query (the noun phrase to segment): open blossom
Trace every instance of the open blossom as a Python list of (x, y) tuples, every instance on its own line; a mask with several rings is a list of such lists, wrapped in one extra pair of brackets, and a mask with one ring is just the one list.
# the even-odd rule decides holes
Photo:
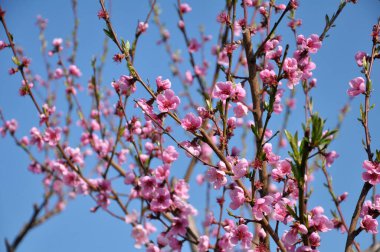
[(272, 70), (264, 69), (265, 70), (261, 71), (259, 75), (263, 82), (264, 83), (270, 85), (276, 85), (277, 83), (277, 77), (276, 73)]
[(298, 240), (299, 239), (298, 236), (299, 233), (303, 234), (307, 234), (308, 232), (307, 228), (304, 225), (297, 222), (295, 223), (294, 224), (289, 231), (285, 232), (281, 239), (287, 245), (291, 245), (295, 244)]
[(154, 172), (155, 177), (159, 180), (163, 181), (167, 179), (169, 177), (170, 173), (170, 166), (167, 164), (165, 164), (161, 166), (158, 166)]
[(273, 219), (284, 223), (285, 224), (286, 224), (294, 219), (293, 218), (289, 213), (287, 209), (288, 204), (290, 207), (292, 204), (292, 202), (287, 198), (283, 197), (274, 205), (273, 214)]
[(322, 43), (319, 38), (320, 37), (316, 34), (312, 34), (309, 38), (305, 39), (306, 38), (302, 35), (298, 35), (297, 38), (297, 42), (298, 48), (302, 50), (306, 50), (311, 53), (315, 53), (321, 48), (322, 44)]
[(156, 189), (157, 185), (155, 177), (148, 176), (144, 176), (139, 179), (139, 181), (141, 189), (140, 193), (142, 197), (146, 199), (150, 199), (154, 197), (154, 193)]
[(78, 148), (76, 148), (66, 147), (64, 150), (65, 153), (72, 162), (77, 163), (81, 166), (85, 165), (84, 164), (83, 156), (80, 149)]
[(61, 136), (61, 128), (57, 127), (58, 128), (49, 128), (51, 127), (47, 128), (45, 132), (44, 139), (50, 146), (56, 146), (60, 140)]
[(225, 172), (221, 170), (215, 169), (217, 168), (210, 167), (206, 174), (206, 178), (209, 182), (213, 184), (214, 189), (218, 189), (223, 186), (227, 183), (227, 180)]
[(162, 158), (164, 163), (169, 164), (173, 162), (177, 159), (179, 155), (174, 146), (169, 146), (163, 151), (162, 156)]
[(288, 80), (288, 87), (291, 89), (295, 88), (294, 87), (294, 85), (298, 84), (302, 76), (303, 72), (298, 69), (298, 64), (297, 59), (293, 58), (287, 58), (284, 60), (283, 69), (284, 71)]
[(242, 102), (237, 102), (236, 106), (233, 110), (235, 115), (237, 118), (241, 118), (247, 115), (248, 111), (248, 107), (241, 103)]
[(221, 12), (217, 17), (217, 22), (222, 23), (230, 23), (230, 19), (227, 13), (225, 12)]
[(262, 198), (260, 198), (256, 199), (255, 204), (252, 209), (253, 216), (255, 220), (262, 220), (264, 217), (265, 216), (270, 214), (272, 210), (272, 206), (271, 205), (273, 201), (273, 198), (269, 195)]
[(361, 221), (361, 226), (365, 231), (373, 234), (377, 234), (378, 233), (377, 226), (378, 228), (378, 224), (377, 220), (372, 218), (373, 217), (369, 215), (365, 215), (363, 219)]
[(187, 150), (185, 153), (187, 157), (192, 157), (192, 155), (198, 157), (201, 153), (201, 146), (196, 143), (187, 141), (183, 141), (182, 143), (181, 141), (181, 146)]
[(187, 228), (189, 224), (187, 219), (186, 218), (182, 218), (174, 217), (173, 220), (171, 228), (169, 232), (170, 234), (175, 235), (180, 235), (185, 236), (187, 231), (186, 228)]
[(380, 164), (375, 162), (370, 162), (372, 161), (365, 160), (363, 163), (363, 167), (366, 171), (362, 173), (362, 177), (364, 181), (368, 182), (373, 185), (375, 185), (379, 183), (380, 181)]
[(186, 183), (184, 179), (181, 179), (177, 181), (174, 187), (174, 191), (177, 196), (183, 199), (188, 199), (189, 197), (188, 193), (189, 189), (189, 185)]
[(231, 200), (231, 202), (229, 206), (231, 209), (235, 210), (240, 207), (240, 206), (244, 204), (245, 200), (245, 197), (243, 189), (238, 186), (234, 186), (234, 187), (229, 193)]
[(209, 237), (205, 235), (203, 235), (199, 237), (198, 250), (200, 252), (207, 252), (209, 248), (210, 243), (209, 241)]
[(41, 150), (42, 150), (43, 144), (44, 144), (44, 140), (42, 135), (39, 130), (35, 127), (33, 127), (30, 131), (31, 138), (30, 143), (33, 145), (37, 145), (38, 149)]
[(264, 153), (265, 151), (266, 157), (266, 158), (269, 164), (274, 165), (279, 161), (280, 157), (280, 156), (275, 155), (272, 151), (272, 144), (270, 143), (266, 143), (263, 148)]
[(239, 160), (238, 161), (232, 168), (232, 170), (234, 173), (233, 179), (236, 180), (237, 180), (243, 177), (247, 174), (248, 166), (249, 166), (248, 161), (244, 158), (243, 158)]
[(74, 76), (76, 77), (80, 77), (82, 74), (79, 68), (75, 65), (70, 65), (69, 68), (69, 73)]
[(272, 170), (272, 177), (275, 181), (279, 181), (286, 178), (284, 177), (291, 174), (291, 163), (287, 160), (282, 160), (278, 162), (277, 162), (276, 166), (277, 167)]
[(180, 102), (180, 98), (179, 97), (175, 95), (174, 91), (170, 89), (167, 89), (163, 94), (159, 94), (157, 97), (157, 101), (158, 107), (161, 112), (169, 112), (170, 110), (174, 110), (178, 107)]
[(142, 245), (149, 242), (148, 233), (146, 229), (140, 224), (137, 224), (132, 230), (132, 236), (135, 240), (135, 247), (137, 248), (141, 248)]
[(264, 47), (265, 55), (266, 58), (269, 59), (277, 59), (281, 57), (282, 53), (282, 46), (279, 45), (279, 41), (276, 39), (272, 39), (268, 41), (267, 41)]
[(350, 87), (347, 91), (347, 94), (351, 97), (358, 96), (356, 95), (362, 94), (366, 92), (366, 86), (365, 81), (362, 77), (358, 77), (353, 79), (349, 82)]
[(213, 91), (213, 96), (214, 98), (218, 98), (224, 101), (229, 98), (232, 93), (233, 87), (233, 83), (229, 81), (225, 82), (217, 82), (214, 90)]
[(123, 76), (120, 76), (119, 80), (111, 83), (112, 87), (114, 88), (116, 92), (121, 94), (122, 95), (126, 95), (128, 96), (136, 91), (135, 80), (133, 76), (121, 75)]
[(186, 118), (182, 119), (181, 124), (184, 129), (188, 131), (193, 132), (200, 128), (202, 124), (202, 118), (199, 116), (197, 116), (192, 113), (188, 113), (185, 117)]
[(154, 196), (152, 202), (151, 200), (150, 206), (151, 210), (155, 212), (163, 212), (169, 208), (172, 204), (170, 193), (166, 187), (161, 188), (157, 189), (155, 197)]
[(238, 84), (233, 85), (232, 89), (232, 93), (231, 93), (230, 97), (233, 102), (239, 102), (243, 101), (246, 95), (246, 91), (245, 90), (242, 86), (241, 83), (236, 83)]
[(309, 215), (309, 227), (314, 227), (317, 231), (322, 232), (326, 232), (332, 229), (334, 226), (333, 222), (328, 219), (327, 216), (323, 215), (324, 209), (321, 207), (320, 206), (313, 208), (311, 211), (312, 216), (310, 217)]
[(251, 247), (251, 243), (253, 238), (253, 234), (252, 233), (248, 231), (248, 226), (242, 224), (232, 230), (232, 235), (230, 239), (230, 241), (233, 245), (237, 245), (240, 241), (241, 242), (241, 246), (243, 249), (247, 249)]
[(156, 79), (157, 90), (162, 91), (166, 90), (171, 88), (171, 83), (169, 79), (162, 80), (162, 76), (158, 76)]

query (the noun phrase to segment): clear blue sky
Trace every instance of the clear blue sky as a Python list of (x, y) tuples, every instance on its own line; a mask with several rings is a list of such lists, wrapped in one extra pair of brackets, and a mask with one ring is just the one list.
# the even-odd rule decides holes
[[(354, 54), (359, 50), (369, 51), (371, 46), (370, 35), (372, 26), (380, 13), (380, 0), (362, 0), (356, 5), (349, 5), (342, 13), (318, 54), (313, 58), (318, 67), (313, 74), (318, 80), (318, 88), (312, 92), (315, 102), (315, 109), (322, 117), (327, 118), (327, 124), (331, 129), (336, 124), (338, 111), (347, 100), (348, 80), (361, 75), (354, 60)], [(133, 242), (130, 237), (131, 226), (114, 219), (101, 211), (93, 214), (88, 210), (95, 205), (90, 198), (79, 197), (75, 200), (70, 202), (64, 212), (31, 232), (21, 245), (18, 251), (70, 251), (74, 252), (85, 251), (133, 251)], [(12, 239), (32, 212), (32, 203), (39, 202), (41, 195), (41, 177), (27, 172), (28, 158), (13, 142), (9, 136), (0, 140), (0, 211), (0, 241), (6, 237)], [(34, 23), (38, 14), (49, 20), (46, 33), (49, 41), (56, 37), (70, 38), (73, 22), (70, 1), (50, 1), (44, 0), (26, 1), (18, 0), (8, 1), (0, 0), (1, 5), (7, 12), (6, 17), (9, 27), (15, 38), (15, 42), (23, 47), (27, 56), (32, 59), (32, 68), (35, 73), (44, 73), (44, 69), (39, 51), (38, 30)], [(366, 156), (361, 146), (363, 131), (357, 120), (360, 98), (356, 98), (352, 104), (352, 108), (345, 121), (338, 139), (332, 146), (341, 156), (329, 170), (334, 178), (333, 183), (337, 193), (349, 192), (348, 201), (342, 205), (347, 220), (349, 219), (362, 184), (361, 177), (362, 170), (361, 165)], [(38, 116), (29, 99), (20, 97), (18, 91), (21, 80), (19, 75), (9, 77), (7, 71), (12, 65), (9, 52), (0, 51), (0, 106), (7, 118), (16, 118), (19, 122), (18, 136), (27, 135), (30, 128), (38, 123)], [(79, 37), (79, 49), (77, 63), (83, 73), (81, 83), (85, 86), (91, 75), (90, 60), (94, 55), (99, 56), (104, 35), (102, 29), (104, 25), (96, 16), (99, 6), (98, 1), (80, 0), (78, 6), (80, 20)], [(167, 68), (169, 61), (163, 48), (154, 44), (159, 38), (156, 26), (151, 22), (147, 33), (142, 36), (137, 50), (136, 67), (144, 78), (152, 80), (159, 75), (171, 78), (176, 91), (180, 86)], [(121, 1), (113, 0), (112, 17), (119, 36), (131, 40), (136, 26), (136, 20), (144, 20), (148, 9), (147, 1)], [(339, 0), (311, 0), (301, 2), (297, 17), (303, 19), (303, 25), (300, 30), (301, 34), (321, 33), (324, 25), (324, 15), (334, 13)], [(201, 1), (189, 0), (188, 2), (194, 10), (185, 17), (191, 33), (198, 37), (197, 29), (200, 24), (204, 24), (206, 33), (214, 35), (214, 44), (218, 28), (215, 18), (222, 8), (224, 1), (216, 0)], [(183, 39), (177, 28), (177, 16), (174, 8), (175, 0), (159, 1), (163, 10), (162, 19), (172, 33), (171, 42), (174, 48), (181, 48), (184, 53)], [(310, 206), (324, 205), (329, 217), (329, 207), (333, 208), (327, 190), (323, 187), (324, 179), (321, 173), (317, 172), (315, 177), (314, 190)], [(114, 45), (110, 45), (110, 52), (104, 74), (104, 85), (108, 85), (112, 80), (128, 72), (123, 64), (111, 64), (111, 55), (117, 51)], [(342, 251), (346, 237), (335, 231), (322, 236), (322, 251)], [(376, 106), (370, 116), (370, 125), (372, 130), (373, 148), (379, 148), (380, 136), (378, 129), (380, 124), (379, 110)], [(289, 127), (291, 131), (299, 130), (303, 120), (302, 95), (298, 95), (297, 108), (292, 116)], [(378, 93), (380, 83), (379, 64), (373, 71), (374, 103), (379, 103), (380, 99)], [(204, 198), (191, 198), (191, 202), (203, 212)], [(191, 195), (202, 195), (205, 187), (197, 187), (192, 182)], [(270, 126), (274, 131), (279, 128), (282, 117), (276, 116)], [(188, 163), (187, 159), (181, 158), (173, 168), (179, 169)], [(367, 247), (371, 237), (363, 232), (359, 239), (364, 238), (363, 247)], [(0, 28), (0, 39), (5, 40), (5, 33)], [(65, 110), (67, 104), (61, 104)], [(185, 172), (177, 170), (179, 175)]]

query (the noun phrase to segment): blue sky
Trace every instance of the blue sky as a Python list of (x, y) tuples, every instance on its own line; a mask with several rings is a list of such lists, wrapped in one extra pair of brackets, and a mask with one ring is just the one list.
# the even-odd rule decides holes
[[(372, 26), (380, 13), (380, 0), (360, 1), (355, 5), (348, 5), (325, 40), (321, 50), (312, 58), (318, 67), (313, 74), (318, 80), (317, 88), (312, 93), (315, 103), (315, 109), (322, 117), (327, 119), (327, 126), (333, 128), (337, 121), (337, 112), (347, 100), (346, 92), (349, 80), (360, 75), (360, 71), (354, 60), (354, 54), (359, 50), (370, 51), (371, 44), (370, 35)], [(130, 237), (131, 228), (126, 224), (110, 217), (102, 211), (92, 214), (88, 210), (95, 205), (91, 199), (80, 196), (75, 200), (70, 202), (64, 212), (30, 233), (19, 248), (19, 252), (30, 251), (107, 251), (133, 251), (133, 242)], [(32, 203), (39, 202), (42, 191), (41, 186), (41, 177), (27, 172), (28, 158), (20, 149), (16, 147), (9, 136), (0, 140), (0, 176), (2, 180), (0, 187), (0, 239), (13, 238), (32, 212)], [(44, 76), (44, 69), (39, 51), (38, 30), (34, 22), (38, 13), (49, 20), (46, 36), (49, 42), (55, 37), (70, 38), (73, 22), (70, 1), (48, 1), (44, 0), (26, 1), (19, 0), (7, 1), (0, 1), (1, 5), (7, 12), (6, 19), (17, 44), (23, 47), (27, 56), (32, 59), (32, 70)], [(343, 204), (343, 211), (349, 220), (362, 183), (361, 178), (362, 169), (361, 165), (366, 156), (361, 144), (363, 129), (356, 119), (359, 114), (359, 105), (363, 98), (356, 97), (353, 102), (338, 138), (331, 147), (339, 153), (340, 157), (328, 171), (332, 174), (335, 189), (338, 194), (348, 191), (349, 195), (347, 202)], [(20, 125), (18, 136), (27, 135), (31, 126), (38, 124), (38, 116), (30, 100), (19, 96), (20, 76), (8, 76), (7, 71), (12, 65), (9, 52), (0, 51), (0, 107), (7, 118), (16, 118)], [(91, 75), (90, 59), (94, 56), (99, 57), (104, 36), (102, 29), (104, 25), (96, 16), (99, 6), (98, 1), (79, 1), (78, 10), (80, 21), (77, 65), (81, 68), (83, 75), (79, 80), (84, 86)], [(142, 36), (137, 49), (136, 66), (143, 78), (153, 80), (159, 75), (171, 78), (175, 90), (180, 90), (180, 86), (168, 69), (169, 60), (163, 48), (154, 44), (159, 38), (156, 26), (151, 22), (147, 33)], [(112, 4), (112, 19), (119, 36), (132, 41), (137, 20), (144, 20), (148, 9), (148, 1), (120, 1), (114, 0)], [(215, 18), (223, 7), (223, 1), (217, 0), (200, 1), (188, 0), (194, 11), (185, 16), (189, 33), (197, 37), (199, 24), (204, 24), (206, 34), (212, 34), (215, 44), (218, 28)], [(307, 36), (313, 33), (322, 33), (325, 14), (332, 15), (340, 1), (333, 0), (311, 0), (301, 2), (297, 17), (304, 20), (299, 32)], [(158, 1), (163, 11), (161, 18), (171, 32), (171, 43), (174, 48), (180, 48), (186, 56), (182, 37), (177, 28), (177, 16), (173, 6), (177, 2), (173, 0)], [(324, 205), (327, 213), (332, 206), (330, 197), (322, 184), (325, 182), (322, 173), (316, 172), (314, 190), (310, 206)], [(116, 52), (116, 47), (110, 43), (110, 51), (103, 78), (104, 86), (128, 71), (123, 64), (112, 64), (112, 54)], [(341, 251), (344, 245), (345, 237), (337, 232), (333, 231), (323, 236), (321, 251)], [(296, 109), (291, 118), (289, 126), (290, 131), (300, 130), (303, 121), (302, 94), (298, 92)], [(379, 111), (376, 106), (370, 115), (373, 148), (379, 148), (380, 133), (375, 131), (380, 123)], [(379, 103), (378, 86), (380, 82), (379, 65), (376, 64), (373, 73), (374, 92), (373, 103)], [(204, 197), (195, 197), (190, 201), (199, 208), (202, 216), (204, 205)], [(269, 127), (275, 131), (280, 127), (282, 116), (276, 116)], [(204, 187), (199, 187), (192, 183), (191, 194), (196, 195), (204, 195)], [(188, 159), (182, 158), (177, 162), (176, 173), (183, 174), (180, 168), (188, 163)], [(370, 236), (363, 233), (358, 239), (367, 247)], [(284, 40), (293, 43), (290, 33), (286, 30)], [(5, 40), (5, 33), (0, 28), (0, 39)], [(197, 172), (201, 172), (203, 167), (197, 167)], [(85, 92), (78, 97), (85, 98)], [(186, 61), (185, 68), (190, 68)], [(64, 103), (56, 105), (65, 107)], [(286, 28), (283, 24), (280, 29)]]

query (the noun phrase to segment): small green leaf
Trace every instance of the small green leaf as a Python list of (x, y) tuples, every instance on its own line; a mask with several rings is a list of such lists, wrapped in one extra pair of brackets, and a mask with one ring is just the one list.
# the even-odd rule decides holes
[(13, 56), (12, 55), (12, 60), (15, 65), (20, 66), (21, 64), (17, 57)]

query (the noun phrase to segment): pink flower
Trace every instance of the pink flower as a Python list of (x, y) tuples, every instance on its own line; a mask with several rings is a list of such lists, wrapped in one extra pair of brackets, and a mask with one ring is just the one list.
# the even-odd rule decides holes
[(155, 212), (163, 212), (167, 210), (172, 204), (170, 193), (166, 187), (161, 188), (157, 189), (156, 193), (151, 202), (150, 205), (151, 210)]
[(0, 50), (5, 49), (3, 48), (7, 47), (7, 45), (4, 41), (0, 40)]
[(293, 72), (297, 70), (298, 68), (298, 64), (296, 59), (294, 58), (287, 58), (284, 60), (283, 69), (286, 72)]
[(218, 170), (212, 167), (210, 167), (206, 174), (206, 179), (211, 183), (213, 183), (213, 186), (216, 190), (223, 186), (227, 183), (227, 179), (224, 171)]
[(270, 214), (272, 210), (271, 203), (273, 202), (273, 198), (270, 196), (263, 196), (265, 197), (256, 199), (255, 204), (252, 209), (253, 216), (255, 220), (262, 220), (264, 217), (265, 216)]
[(248, 227), (246, 225), (242, 224), (232, 230), (232, 235), (230, 239), (230, 241), (233, 245), (237, 245), (239, 242), (240, 241), (241, 242), (241, 246), (243, 249), (247, 249), (251, 247), (252, 237), (253, 239), (253, 234), (248, 231)]
[(189, 189), (189, 185), (186, 183), (184, 179), (181, 179), (177, 181), (174, 187), (174, 193), (179, 197), (183, 199), (188, 199), (189, 197), (188, 193)]
[(192, 74), (188, 69), (185, 73), (185, 82), (190, 85), (193, 83), (193, 79), (194, 79)]
[(147, 30), (149, 26), (148, 23), (143, 22), (139, 22), (138, 26), (137, 31), (139, 34), (146, 32), (146, 30)]
[(243, 177), (247, 174), (247, 170), (249, 165), (247, 160), (245, 158), (241, 158), (243, 159), (238, 160), (237, 164), (232, 167), (232, 170), (234, 173), (233, 179), (236, 180), (237, 180)]
[(224, 101), (229, 98), (232, 93), (233, 89), (233, 83), (229, 81), (225, 82), (220, 82), (216, 83), (215, 89), (213, 91), (213, 96), (214, 98), (218, 98)]
[(222, 23), (229, 23), (230, 21), (230, 19), (227, 13), (225, 12), (221, 12), (217, 17), (217, 22)]
[(84, 164), (83, 156), (80, 149), (78, 148), (76, 148), (66, 147), (64, 150), (65, 153), (72, 162), (77, 163), (81, 166), (85, 165)]
[(62, 44), (63, 42), (62, 38), (55, 38), (54, 40), (53, 38), (52, 44), (55, 48), (56, 52), (57, 50), (58, 52), (63, 50)]
[(202, 119), (200, 116), (196, 116), (192, 113), (188, 113), (185, 117), (186, 118), (182, 119), (181, 124), (184, 129), (188, 131), (193, 132), (200, 128), (202, 124)]
[(198, 251), (201, 252), (207, 252), (209, 248), (210, 243), (209, 242), (209, 237), (205, 235), (201, 236), (200, 236), (198, 240), (199, 241), (198, 246)]
[(155, 178), (155, 177), (148, 176), (144, 176), (139, 179), (139, 181), (141, 189), (140, 193), (142, 197), (146, 199), (150, 199), (154, 197), (154, 193), (156, 189), (157, 185)]
[(241, 118), (247, 115), (248, 111), (248, 107), (241, 103), (242, 102), (237, 102), (236, 106), (233, 110), (235, 115), (237, 118)]
[(131, 184), (133, 184), (135, 181), (136, 176), (135, 175), (132, 171), (127, 171), (129, 172), (126, 172), (125, 176), (124, 183), (128, 185)]
[(285, 177), (285, 176), (290, 175), (291, 171), (291, 165), (289, 161), (287, 160), (282, 160), (278, 162), (277, 161), (276, 168), (272, 170), (272, 177), (275, 181), (279, 181), (286, 178)]
[(185, 236), (187, 231), (186, 228), (187, 228), (189, 224), (187, 219), (183, 218), (174, 217), (173, 220), (171, 228), (169, 232), (170, 234), (175, 235), (180, 235)]
[(266, 158), (269, 164), (274, 165), (279, 161), (280, 157), (280, 156), (275, 155), (272, 151), (272, 144), (270, 143), (266, 143), (263, 148), (264, 153), (266, 154)]
[(309, 238), (310, 245), (314, 247), (316, 247), (320, 246), (320, 240), (321, 240), (319, 235), (318, 232), (314, 232), (310, 234), (308, 240)]
[(347, 94), (351, 97), (358, 96), (356, 95), (362, 94), (366, 92), (366, 86), (365, 81), (362, 77), (358, 77), (353, 79), (349, 82), (350, 87), (347, 91)]
[(355, 55), (355, 59), (358, 66), (361, 67), (363, 66), (363, 60), (367, 60), (364, 58), (368, 55), (365, 52), (361, 51), (357, 52)]
[(114, 88), (116, 92), (122, 95), (126, 95), (128, 96), (136, 91), (135, 80), (136, 79), (132, 76), (131, 76), (124, 75), (120, 76), (119, 80), (111, 83), (112, 87)]
[[(181, 146), (187, 150), (185, 153), (187, 157), (192, 157), (192, 155), (198, 156), (201, 154), (201, 146), (196, 143), (187, 141), (183, 141), (185, 142), (181, 142)], [(191, 155), (190, 155), (190, 153), (193, 154)]]
[(164, 166), (158, 166), (154, 172), (154, 174), (158, 180), (164, 181), (165, 180), (169, 177), (170, 173), (170, 166), (167, 164), (162, 165)]
[(180, 102), (180, 98), (177, 96), (175, 96), (174, 90), (168, 89), (166, 90), (165, 90), (164, 94), (159, 94), (157, 97), (157, 101), (158, 107), (161, 112), (169, 112), (170, 110), (174, 110), (179, 106)]
[(286, 245), (291, 245), (295, 244), (298, 240), (298, 233), (305, 234), (309, 233), (308, 232), (307, 228), (304, 225), (297, 222), (296, 221), (289, 231), (285, 232), (281, 239)]
[(141, 246), (149, 242), (148, 234), (146, 229), (140, 224), (137, 224), (137, 225), (133, 227), (132, 232), (132, 236), (135, 240), (135, 245), (133, 245), (137, 248), (141, 248)]
[(244, 204), (245, 200), (245, 197), (243, 189), (238, 186), (234, 186), (234, 190), (233, 188), (229, 193), (231, 200), (231, 202), (229, 206), (231, 209), (235, 210), (240, 207), (240, 206)]
[(333, 222), (328, 219), (324, 214), (323, 216), (323, 211), (324, 211), (322, 207), (316, 207), (310, 212), (312, 212), (312, 216), (313, 217), (309, 218), (309, 227), (314, 227), (317, 231), (322, 232), (326, 232), (332, 229), (334, 226)]
[(188, 50), (190, 53), (194, 53), (198, 51), (199, 50), (201, 46), (196, 39), (191, 39), (188, 46)]
[(268, 59), (278, 59), (281, 57), (282, 53), (282, 46), (279, 45), (279, 41), (277, 39), (274, 39), (267, 41), (264, 47), (264, 51), (266, 52), (265, 57)]
[(327, 166), (330, 167), (333, 163), (335, 160), (336, 159), (340, 156), (339, 155), (336, 151), (332, 151), (328, 153), (325, 156)]
[(242, 86), (241, 83), (236, 83), (238, 84), (233, 85), (232, 94), (231, 92), (230, 98), (231, 98), (233, 102), (243, 101), (246, 95), (246, 91), (245, 90)]
[(373, 185), (375, 185), (380, 182), (380, 164), (366, 160), (363, 163), (363, 167), (366, 171), (362, 173), (362, 177), (364, 181), (368, 182)]
[(54, 128), (48, 128), (46, 129), (44, 137), (44, 141), (49, 143), (48, 144), (51, 146), (55, 146), (59, 143), (61, 136), (61, 128), (58, 127), (53, 129)]
[(80, 77), (82, 74), (79, 68), (75, 65), (70, 65), (69, 68), (69, 73), (74, 76), (76, 77)]
[(318, 35), (316, 34), (312, 34), (309, 38), (305, 39), (303, 35), (301, 35), (297, 36), (297, 42), (298, 48), (302, 50), (306, 50), (311, 53), (316, 53), (321, 47), (322, 43), (320, 40)]
[(181, 13), (185, 14), (186, 13), (190, 12), (192, 9), (190, 5), (186, 3), (181, 3), (180, 5), (180, 9)]
[(293, 218), (289, 213), (287, 209), (288, 204), (290, 207), (292, 204), (290, 200), (284, 197), (285, 198), (281, 198), (274, 206), (273, 213), (273, 219), (274, 219), (283, 223), (286, 224), (291, 221), (293, 220)]
[(156, 83), (158, 92), (163, 91), (169, 89), (170, 89), (171, 85), (171, 83), (169, 79), (162, 80), (162, 76), (158, 76), (156, 79)]
[(35, 174), (39, 174), (42, 173), (42, 167), (39, 163), (34, 161), (35, 162), (33, 162), (28, 166), (28, 170)]
[(179, 155), (174, 146), (169, 146), (163, 151), (162, 155), (162, 159), (165, 164), (170, 164), (176, 160), (178, 160), (177, 159)]
[(272, 70), (265, 69), (259, 73), (261, 80), (262, 78), (263, 83), (270, 85), (276, 85), (277, 83), (277, 77), (276, 73)]
[(39, 130), (37, 128), (33, 127), (30, 131), (31, 137), (31, 141), (30, 139), (31, 144), (36, 144), (39, 150), (43, 150), (42, 149), (44, 142), (43, 137)]
[(378, 233), (377, 226), (378, 228), (378, 224), (377, 220), (372, 218), (373, 217), (369, 215), (365, 215), (361, 222), (361, 226), (365, 231), (373, 234), (377, 234)]

